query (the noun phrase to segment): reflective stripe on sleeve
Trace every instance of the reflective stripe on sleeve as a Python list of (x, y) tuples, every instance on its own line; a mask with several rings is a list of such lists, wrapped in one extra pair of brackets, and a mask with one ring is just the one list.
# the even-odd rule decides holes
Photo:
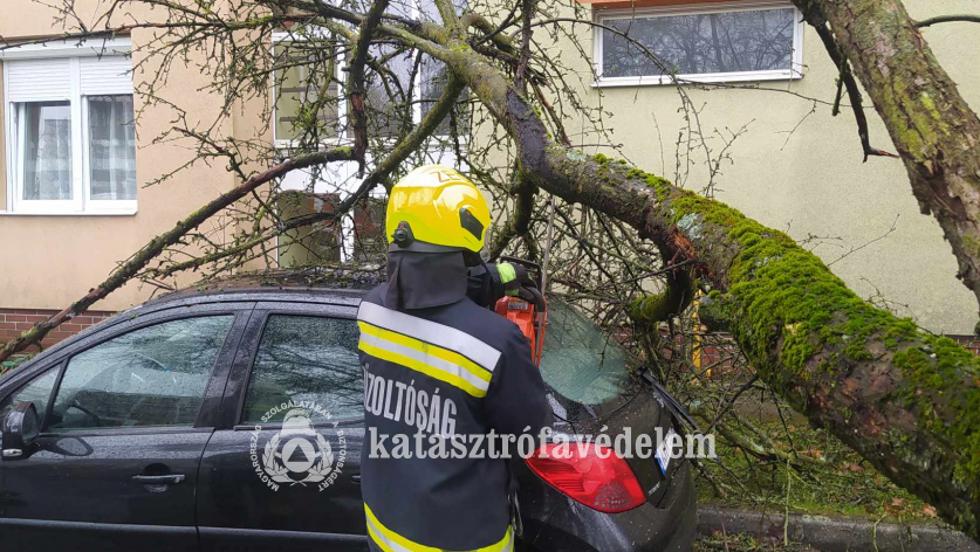
[(490, 372), (493, 371), (501, 355), (499, 351), (477, 338), (455, 328), (384, 307), (378, 304), (362, 301), (358, 313), (358, 320), (411, 337), (442, 348), (459, 353)]
[[(381, 523), (365, 502), (365, 512), (368, 534), (372, 541), (385, 552), (448, 552), (443, 549), (428, 546), (417, 543), (393, 531)], [(472, 549), (473, 552), (513, 552), (513, 538), (512, 529), (508, 526), (503, 537), (497, 543), (477, 549)]]

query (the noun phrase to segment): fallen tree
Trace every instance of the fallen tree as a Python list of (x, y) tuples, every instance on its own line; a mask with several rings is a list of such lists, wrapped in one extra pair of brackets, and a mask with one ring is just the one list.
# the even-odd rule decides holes
[[(658, 246), (667, 270), (685, 275), (674, 281), (693, 281), (710, 293), (726, 317), (734, 337), (761, 377), (814, 424), (829, 429), (895, 482), (934, 505), (944, 519), (978, 540), (980, 536), (980, 360), (950, 339), (934, 336), (860, 299), (815, 256), (801, 248), (786, 234), (766, 227), (723, 204), (688, 191), (624, 162), (601, 156), (591, 157), (569, 146), (560, 118), (539, 87), (548, 80), (547, 69), (530, 63), (530, 37), (519, 42), (501, 32), (505, 24), (496, 25), (473, 13), (456, 17), (450, 2), (437, 2), (443, 23), (361, 13), (321, 2), (284, 0), (254, 3), (269, 8), (275, 17), (220, 26), (213, 11), (198, 16), (182, 7), (180, 28), (192, 27), (197, 16), (202, 27), (241, 29), (302, 21), (326, 28), (349, 49), (364, 52), (363, 45), (374, 40), (421, 52), (444, 63), (453, 79), (468, 87), (493, 120), (505, 130), (513, 146), (517, 178), (510, 189), (518, 207), (512, 234), (527, 232), (536, 189), (626, 223)], [(519, 2), (505, 19), (530, 32), (535, 2)], [(356, 114), (356, 133), (364, 132), (363, 113)], [(485, 168), (471, 163), (471, 172), (483, 176)], [(357, 136), (358, 148), (366, 147), (363, 137)], [(354, 79), (363, 78), (358, 66)], [(358, 95), (365, 88), (353, 84)]]
[(725, 307), (735, 339), (766, 382), (816, 425), (827, 428), (898, 484), (937, 507), (943, 518), (977, 540), (980, 534), (980, 359), (951, 340), (927, 334), (908, 320), (899, 319), (859, 298), (814, 255), (806, 251), (784, 233), (765, 227), (721, 203), (678, 188), (663, 179), (622, 162), (584, 156), (576, 150), (555, 144), (532, 107), (506, 77), (480, 57), (462, 38), (447, 36), (438, 44), (422, 42), (392, 28), (392, 32), (447, 63), (515, 137), (523, 170), (538, 186), (570, 202), (583, 204), (625, 221), (682, 259), (696, 260), (696, 275), (709, 283)]
[[(931, 214), (938, 220), (959, 264), (958, 278), (980, 299), (980, 120), (959, 92), (956, 85), (937, 60), (919, 29), (921, 25), (912, 20), (900, 0), (864, 0), (854, 1), (820, 0), (794, 0), (809, 22), (820, 34), (832, 58), (841, 70), (841, 80), (847, 87), (855, 111), (861, 111), (860, 94), (850, 75), (856, 76), (872, 101), (905, 165), (913, 192), (924, 214)], [(953, 21), (977, 21), (977, 16), (953, 16), (926, 21), (927, 25)], [(866, 145), (867, 125), (858, 113), (858, 126)]]

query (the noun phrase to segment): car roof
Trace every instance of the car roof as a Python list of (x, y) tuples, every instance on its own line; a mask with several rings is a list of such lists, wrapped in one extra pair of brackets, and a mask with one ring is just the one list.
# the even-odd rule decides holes
[(281, 269), (244, 273), (224, 278), (199, 282), (184, 289), (163, 295), (147, 302), (137, 308), (145, 311), (191, 304), (234, 301), (262, 301), (279, 300), (303, 302), (320, 302), (338, 304), (357, 304), (366, 291), (383, 281), (383, 275), (378, 265), (361, 268), (335, 268), (314, 267), (298, 269)]
[(212, 303), (272, 301), (357, 306), (365, 292), (384, 280), (383, 272), (379, 266), (336, 268), (314, 267), (298, 269), (281, 269), (242, 273), (228, 277), (199, 282), (181, 290), (165, 294), (118, 313), (106, 320), (90, 327), (46, 349), (27, 362), (24, 366), (30, 365), (49, 356), (94, 332), (138, 316), (173, 308)]

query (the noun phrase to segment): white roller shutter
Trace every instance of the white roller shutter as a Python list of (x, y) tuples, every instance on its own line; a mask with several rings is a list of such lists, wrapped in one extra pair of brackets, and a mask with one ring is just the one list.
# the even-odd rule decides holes
[(122, 94), (131, 94), (133, 90), (131, 60), (128, 56), (105, 56), (100, 58), (96, 57), (88, 57), (79, 59), (80, 80), (80, 94), (85, 95)]
[(68, 59), (43, 59), (39, 60), (17, 60), (5, 61), (7, 82), (6, 99), (13, 102), (30, 101), (68, 100), (71, 96), (71, 69), (72, 61)]
[(67, 58), (27, 60), (5, 60), (7, 79), (6, 99), (13, 102), (67, 100), (72, 98), (72, 82), (77, 74), (80, 95), (131, 94), (133, 90), (131, 63), (129, 56), (115, 56)]

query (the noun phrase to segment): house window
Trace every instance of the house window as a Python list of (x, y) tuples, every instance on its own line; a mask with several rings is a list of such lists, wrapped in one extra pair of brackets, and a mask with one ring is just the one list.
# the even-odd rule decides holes
[[(746, 2), (708, 3), (629, 10), (596, 10), (596, 20), (603, 27), (597, 27), (595, 60), (599, 86), (627, 86), (645, 84), (664, 84), (676, 81), (720, 82), (789, 79), (800, 78), (802, 62), (801, 49), (803, 24), (801, 15), (789, 1)], [(652, 60), (647, 51), (658, 58)]]
[[(349, 124), (347, 99), (342, 87), (346, 85), (349, 48), (337, 48), (328, 30), (312, 26), (297, 25), (272, 35), (272, 128), (276, 147), (285, 153), (296, 147), (318, 143), (351, 144), (354, 135)], [(419, 124), (445, 90), (448, 75), (444, 63), (412, 50), (402, 51), (387, 43), (371, 45), (369, 52), (373, 59), (382, 60), (384, 79), (370, 63), (365, 69), (365, 107), (370, 140), (385, 140), (390, 144)], [(386, 248), (382, 224), (384, 190), (379, 187), (364, 201), (357, 205), (337, 223), (322, 224), (318, 232), (292, 235), (280, 241), (279, 261), (282, 266), (298, 266), (317, 262), (362, 260), (382, 255)], [(279, 183), (282, 190), (303, 192), (307, 198), (301, 201), (291, 198), (280, 202), (281, 216), (288, 218), (302, 208), (307, 213), (329, 210), (361, 185), (357, 162), (338, 162), (322, 166), (288, 172)], [(447, 116), (435, 130), (433, 139), (413, 154), (404, 165), (432, 163), (457, 164), (455, 149), (445, 144), (451, 124)], [(433, 0), (392, 0), (387, 7), (388, 14), (415, 19), (439, 21), (438, 11)], [(374, 148), (369, 146), (366, 156), (367, 171), (372, 169)], [(460, 11), (467, 4), (461, 0), (452, 2)], [(457, 114), (457, 121), (468, 121), (464, 114)]]
[[(315, 42), (309, 42), (298, 36), (277, 33), (273, 46), (273, 53), (275, 66), (274, 79), (276, 84), (274, 109), (275, 113), (273, 131), (277, 144), (284, 145), (307, 138), (317, 141), (336, 137), (339, 125), (338, 116), (338, 61), (331, 48), (324, 48)], [(318, 118), (315, 122), (304, 120), (303, 114), (310, 106), (316, 106)]]
[[(302, 141), (351, 141), (353, 137), (348, 123), (346, 97), (340, 97), (340, 83), (346, 83), (345, 57), (331, 55), (331, 47), (305, 37), (314, 31), (306, 30), (297, 32), (276, 32), (273, 37), (273, 57), (276, 69), (273, 73), (273, 129), (277, 148), (288, 148)], [(441, 62), (423, 54), (418, 61), (412, 52), (398, 52), (388, 45), (372, 45), (369, 52), (374, 59), (385, 59), (386, 80), (370, 67), (365, 67), (366, 103), (370, 137), (395, 139), (420, 122), (441, 95), (446, 83), (446, 68)], [(436, 133), (446, 135), (449, 130), (448, 120), (443, 120)], [(395, 108), (412, 104), (409, 114)], [(316, 112), (316, 121), (306, 116), (308, 112)]]
[(2, 53), (4, 82), (7, 201), (6, 209), (15, 213), (38, 214), (130, 214), (136, 212), (136, 144), (129, 40), (113, 40), (91, 45), (57, 42), (13, 48)]

